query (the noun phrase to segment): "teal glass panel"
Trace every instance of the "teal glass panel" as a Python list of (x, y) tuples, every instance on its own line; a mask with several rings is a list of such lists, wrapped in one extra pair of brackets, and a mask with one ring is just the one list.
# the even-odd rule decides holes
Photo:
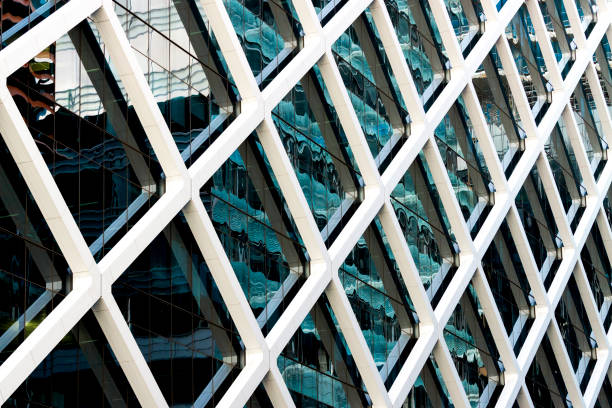
[(267, 1), (223, 0), (235, 31), (246, 55), (248, 62), (259, 85), (262, 90), (291, 59), (296, 51), (301, 28), (295, 11), (289, 0), (281, 0)]
[(201, 198), (209, 214), (247, 299), (264, 332), (271, 328), (302, 283), (301, 275), (305, 272), (307, 265), (307, 254), (292, 217), (258, 139), (253, 134), (239, 148), (219, 169), (201, 191)]
[(483, 156), (472, 128), (471, 122), (461, 98), (459, 98), (434, 131), (435, 139), (460, 207), (471, 233), (475, 237), (488, 214), (494, 202), (494, 188)]
[(395, 210), (399, 223), (428, 295), (434, 304), (438, 301), (443, 290), (438, 291), (438, 287), (444, 289), (452, 275), (452, 269), (457, 266), (458, 258), (458, 247), (454, 239), (437, 191), (433, 183), (427, 166), (421, 153), (391, 193), (391, 203)]
[(383, 48), (379, 41), (373, 25), (364, 14), (333, 44), (332, 49), (342, 77), (358, 119), (363, 130), (370, 150), (378, 166), (383, 170), (389, 162), (394, 149), (398, 149), (407, 138), (406, 132), (410, 119), (404, 103), (389, 65), (385, 60)]
[(422, 1), (409, 3), (404, 0), (387, 3), (387, 7), (408, 64), (415, 79), (415, 84), (423, 102), (425, 110), (429, 109), (441, 92), (446, 82), (445, 71), (450, 65), (438, 29), (428, 2)]
[(423, 103), (431, 105), (436, 96), (444, 86), (442, 68), (442, 64), (440, 60), (441, 52), (429, 34), (426, 26), (420, 29), (414, 21), (410, 19), (411, 13), (406, 9), (400, 10), (396, 4), (392, 3), (386, 3), (389, 14), (405, 58), (409, 68), (418, 93), (421, 98)]
[(309, 206), (325, 242), (329, 247), (349, 217), (355, 211), (361, 199), (362, 180), (357, 168), (354, 158), (318, 70), (310, 70), (282, 101), (273, 109), (272, 118), (277, 127)]
[(367, 343), (384, 382), (390, 387), (393, 383), (416, 341), (418, 319), (400, 272), (392, 254), (380, 222), (376, 218), (366, 230), (364, 234), (350, 253), (339, 271), (339, 276)]

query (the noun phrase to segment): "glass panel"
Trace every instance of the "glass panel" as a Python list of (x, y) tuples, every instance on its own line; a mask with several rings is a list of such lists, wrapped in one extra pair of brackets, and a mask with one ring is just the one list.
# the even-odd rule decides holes
[(551, 345), (547, 334), (543, 339), (541, 344), (531, 365), (526, 374), (525, 381), (534, 406), (545, 408), (568, 407), (572, 406), (558, 365)]
[(570, 100), (570, 103), (589, 161), (596, 180), (597, 180), (607, 161), (607, 154), (608, 144), (604, 135), (600, 118), (593, 97), (591, 93), (590, 84), (584, 75), (578, 83)]
[(258, 139), (252, 134), (217, 171), (201, 191), (201, 197), (210, 216), (249, 303), (265, 333), (269, 330), (302, 284), (301, 276), (306, 269), (308, 257), (292, 217)]
[(45, 60), (35, 59), (9, 77), (8, 86), (48, 167), (95, 258), (99, 260), (129, 229), (159, 197), (157, 185), (161, 177), (161, 170), (133, 108), (129, 107), (117, 81), (113, 76), (93, 33), (87, 22), (83, 22), (58, 40), (56, 48), (50, 48)]
[(277, 360), (278, 367), (289, 390), (297, 406), (367, 406), (371, 405), (370, 399), (366, 392), (352, 356), (347, 346), (326, 296), (324, 294), (316, 303), (280, 355)]
[[(503, 66), (495, 46), (484, 59), (482, 64), (473, 76), (472, 80), (486, 120), (501, 163), (507, 177), (511, 174), (519, 160), (524, 149), (524, 140), (526, 136), (516, 105), (515, 99), (520, 96), (513, 95), (507, 80), (506, 71)], [(546, 110), (548, 105), (544, 103), (544, 99), (540, 99), (540, 102), (533, 105), (533, 113), (536, 114), (542, 109)], [(521, 75), (526, 90), (533, 89), (532, 83), (526, 84), (525, 75)]]
[(0, 49), (5, 47), (17, 39), (26, 32), (38, 24), (62, 6), (69, 0), (34, 0), (30, 1), (10, 0), (4, 0), (0, 5), (0, 13), (2, 17), (0, 25)]
[(0, 363), (4, 362), (64, 298), (71, 283), (71, 277), (68, 266), (57, 245), (45, 220), (40, 212), (2, 138), (0, 140), (0, 244), (3, 249), (0, 252), (0, 290), (2, 294), (0, 305)]
[(535, 299), (532, 294), (523, 266), (509, 228), (505, 219), (481, 261), (482, 266), (511, 344), (516, 354), (518, 355), (535, 318)]
[(378, 39), (378, 35), (373, 24), (369, 20), (367, 15), (363, 13), (333, 45), (332, 49), (340, 70), (341, 75), (371, 151), (382, 172), (392, 157), (392, 151), (399, 149), (408, 136), (407, 130), (410, 119), (398, 89), (395, 79), (385, 58), (384, 50)]
[(91, 310), (75, 325), (54, 349), (44, 359), (8, 400), (5, 406), (24, 407), (78, 407), (95, 405), (101, 407), (138, 406), (139, 404)]
[(460, 97), (433, 132), (436, 141), (456, 196), (468, 227), (473, 237), (475, 237), (494, 203), (494, 193), (495, 189), (492, 182), (476, 137), (473, 133), (473, 129), (462, 99)]
[(245, 364), (242, 343), (214, 281), (182, 216), (177, 216), (119, 278), (113, 285), (112, 292), (140, 349), (164, 395), (170, 405), (192, 405), (196, 400), (200, 406), (215, 406)]
[(391, 193), (391, 203), (394, 208), (406, 240), (428, 295), (435, 307), (458, 265), (458, 246), (454, 240), (445, 212), (425, 161), (421, 153), (401, 180)]
[(339, 271), (339, 276), (373, 357), (383, 379), (389, 388), (393, 383), (416, 341), (418, 333), (418, 319), (400, 272), (388, 245), (386, 236), (377, 218), (370, 225), (346, 259)]
[(304, 76), (301, 80), (272, 111), (272, 118), (277, 127), (314, 217), (327, 245), (331, 245), (339, 232), (356, 209), (362, 197), (360, 193), (363, 182), (359, 173), (351, 151), (317, 67)]
[(607, 253), (599, 227), (595, 221), (581, 252), (581, 260), (595, 300), (605, 331), (609, 329), (612, 317), (612, 314), (606, 301), (612, 294), (612, 266), (609, 254)]
[(516, 206), (524, 228), (529, 244), (537, 266), (541, 274), (546, 290), (550, 287), (562, 259), (562, 253), (563, 243), (558, 234), (558, 229), (541, 180), (535, 166), (530, 173), (515, 199)]
[(478, 300), (477, 293), (470, 282), (465, 293), (464, 293), (444, 329), (444, 338), (471, 406), (473, 407), (494, 405), (502, 388), (501, 378), (503, 367), (491, 333), (487, 328), (486, 318)]
[(218, 45), (198, 1), (162, 0), (149, 4), (144, 0), (130, 2), (130, 8), (116, 4), (115, 9), (156, 100), (184, 160), (189, 164), (201, 154), (234, 119), (238, 94)]
[(263, 89), (290, 60), (297, 51), (298, 41), (301, 34), (299, 24), (296, 13), (290, 1), (280, 0), (265, 1), (223, 0), (235, 31), (246, 55), (247, 59), (259, 85)]
[(583, 215), (586, 204), (586, 188), (582, 183), (582, 177), (576, 161), (575, 155), (568, 136), (564, 122), (561, 116), (545, 146), (546, 156), (550, 164), (551, 168), (568, 220), (573, 231), (575, 231)]
[(531, 22), (531, 18), (525, 5), (522, 5), (517, 13), (506, 28), (506, 34), (520, 76), (533, 114), (537, 123), (539, 123), (547, 109), (547, 105), (551, 102), (552, 85), (547, 80), (549, 74), (539, 45), (535, 37), (535, 30)]
[(410, 2), (400, 0), (396, 2), (389, 1), (385, 2), (401, 46), (415, 82), (416, 87), (426, 110), (429, 109), (446, 84), (445, 73), (448, 59), (428, 2), (424, 1)]
[(569, 22), (563, 1), (559, 0), (547, 0), (539, 3), (540, 7), (547, 29), (547, 35), (551, 42), (559, 68), (561, 73), (564, 80), (571, 69), (575, 60), (575, 56), (576, 44), (573, 39), (573, 35), (569, 26)]
[(439, 368), (432, 353), (427, 360), (409, 393), (401, 408), (425, 408), (452, 407), (453, 405)]
[(592, 335), (592, 328), (583, 303), (575, 278), (571, 275), (563, 294), (555, 311), (556, 320), (572, 366), (577, 378), (577, 380), (582, 392), (584, 393), (592, 374), (596, 361), (595, 349), (598, 345)]

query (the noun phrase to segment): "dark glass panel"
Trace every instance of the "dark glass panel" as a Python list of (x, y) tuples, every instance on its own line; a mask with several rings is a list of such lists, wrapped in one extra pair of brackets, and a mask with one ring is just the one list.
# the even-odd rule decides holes
[(282, 352), (277, 359), (277, 363), (284, 380), (297, 406), (369, 406), (371, 403), (356, 367), (355, 362), (347, 346), (327, 298), (324, 294), (316, 303)]
[(464, 389), (472, 407), (485, 406), (494, 406), (503, 386), (503, 364), (499, 358), (499, 354), (491, 333), (474, 287), (469, 284), (444, 329), (444, 338)]
[(506, 221), (504, 220), (489, 247), (482, 258), (481, 263), (510, 342), (515, 353), (519, 353), (535, 318), (535, 299), (532, 294), (519, 254)]
[(78, 322), (20, 386), (3, 406), (10, 407), (45, 407), (64, 408), (89, 406), (106, 407), (140, 406), (137, 400), (91, 310)]

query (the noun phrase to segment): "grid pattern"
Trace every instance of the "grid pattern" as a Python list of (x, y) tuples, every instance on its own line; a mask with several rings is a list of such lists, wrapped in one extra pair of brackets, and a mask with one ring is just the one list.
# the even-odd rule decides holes
[[(452, 357), (445, 328), (467, 289), (475, 291), (499, 355), (497, 383), (503, 386), (495, 406), (534, 406), (524, 380), (545, 337), (550, 342), (571, 406), (594, 406), (611, 365), (610, 338), (603, 325), (610, 299), (597, 302), (580, 255), (594, 224), (598, 225), (606, 251), (612, 254), (612, 232), (604, 204), (612, 178), (612, 168), (607, 160), (605, 139), (612, 133), (612, 123), (606, 98), (609, 91), (600, 79), (601, 66), (609, 62), (596, 54), (603, 37), (612, 35), (607, 3), (589, 4), (590, 13), (579, 3), (563, 1), (573, 39), (566, 54), (560, 36), (551, 37), (539, 4), (533, 0), (504, 2), (480, 1), (482, 10), (475, 30), (457, 34), (443, 0), (428, 0), (445, 51), (444, 88), (431, 106), (425, 106), (400, 45), (388, 5), (382, 0), (348, 0), (323, 24), (310, 0), (292, 0), (302, 31), (294, 57), (264, 86), (253, 72), (222, 0), (200, 1), (240, 96), (240, 114), (197, 159), (187, 166), (163, 118), (111, 1), (71, 0), (0, 51), (0, 131), (72, 272), (72, 289), (65, 298), (0, 366), (0, 397), (4, 403), (88, 310), (92, 309), (137, 398), (142, 406), (168, 406), (111, 292), (112, 285), (179, 212), (183, 213), (214, 279), (244, 345), (245, 365), (217, 406), (243, 406), (261, 382), (274, 406), (295, 406), (276, 360), (320, 297), (326, 295), (367, 392), (366, 403), (375, 406), (402, 406), (431, 353), (454, 406), (473, 406)], [(98, 30), (164, 173), (164, 194), (100, 260), (95, 259), (58, 188), (7, 87), (5, 79), (48, 46), (89, 16)], [(200, 190), (254, 131), (258, 136), (309, 257), (305, 281), (265, 337), (200, 197)], [(330, 245), (319, 228), (278, 131), (274, 109), (316, 64), (359, 172), (359, 204)], [(391, 385), (385, 386), (385, 370), (379, 370), (346, 293), (339, 271), (355, 245), (376, 218), (381, 224), (418, 318), (418, 337)], [(407, 142), (396, 149), (382, 173), (378, 157), (373, 155), (341, 73), (342, 63), (331, 47), (368, 9), (407, 111), (403, 125)], [(393, 204), (393, 190), (420, 157), (424, 157), (453, 235), (455, 248), (451, 278), (446, 281), (434, 306), (406, 241)], [(460, 97), (490, 176), (488, 212), (474, 237), (472, 217), (465, 217), (435, 131)], [(514, 337), (506, 330), (485, 272), (483, 259), (503, 224), (508, 227), (531, 290), (533, 322), (519, 352)], [(516, 142), (522, 153), (512, 168), (501, 158), (477, 91), (476, 75), (493, 49), (506, 78), (520, 126)], [(587, 387), (581, 390), (582, 371), (574, 369), (556, 312), (570, 283), (578, 288), (590, 326), (596, 358)], [(535, 167), (556, 225), (556, 264), (551, 266), (546, 253), (541, 263), (523, 224), (521, 193)], [(512, 53), (506, 28), (526, 8), (534, 31), (528, 37), (537, 44), (547, 74), (541, 81), (546, 101), (532, 100), (521, 79), (525, 72)], [(560, 119), (569, 137), (575, 161), (580, 172), (582, 204), (563, 206), (569, 192), (559, 189), (548, 144)], [(586, 143), (573, 110), (582, 79), (586, 78), (602, 130), (601, 152)], [(489, 403), (484, 392), (476, 402), (484, 407)], [(537, 88), (534, 67), (526, 67)]]

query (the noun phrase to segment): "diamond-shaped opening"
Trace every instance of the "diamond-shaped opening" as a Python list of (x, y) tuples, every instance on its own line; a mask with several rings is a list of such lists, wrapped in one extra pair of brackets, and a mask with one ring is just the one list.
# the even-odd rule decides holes
[(3, 1), (1, 7), (1, 12), (3, 17), (0, 24), (0, 49), (4, 48), (42, 21), (58, 9), (68, 2), (68, 0), (59, 0), (17, 1)]
[(202, 10), (200, 1), (163, 0), (155, 2), (130, 2), (126, 5), (115, 3), (115, 10), (121, 23), (168, 127), (185, 161), (190, 164), (226, 129), (236, 116), (236, 106), (239, 96), (209, 23)]
[(547, 334), (545, 335), (528, 370), (525, 375), (525, 382), (534, 406), (541, 407), (565, 407), (570, 408), (572, 405), (554, 352)]
[(55, 240), (3, 140), (0, 137), (0, 184), (2, 188), (0, 194), (0, 243), (3, 249), (0, 253), (0, 289), (3, 295), (0, 304), (0, 363), (4, 362), (64, 298), (71, 283), (71, 276), (66, 261), (61, 253)]
[[(526, 135), (515, 102), (516, 98), (511, 91), (506, 74), (507, 70), (502, 66), (497, 47), (493, 47), (484, 59), (481, 65), (473, 75), (472, 80), (475, 89), (494, 144), (506, 176), (509, 177), (523, 153)], [(521, 75), (525, 89), (534, 89), (533, 84), (527, 75)], [(532, 107), (538, 111), (547, 108), (546, 104), (538, 103)]]
[(347, 2), (347, 0), (313, 0), (313, 5), (317, 14), (318, 18), (322, 25), (325, 25)]
[(570, 99), (570, 103), (586, 152), (589, 161), (596, 180), (598, 179), (607, 161), (608, 142), (603, 130), (599, 113), (595, 104), (591, 91), (591, 86), (597, 86), (600, 84), (595, 84), (591, 85), (584, 73), (582, 77), (578, 83)]
[(425, 407), (426, 408), (441, 407), (450, 407), (454, 406), (446, 386), (440, 370), (435, 360), (432, 352), (426, 361), (401, 408)]
[(612, 51), (606, 34), (602, 38), (601, 42), (596, 49), (593, 59), (600, 83), (601, 88), (604, 94), (609, 113), (612, 113)]
[(409, 2), (405, 0), (401, 0), (393, 3), (385, 2), (399, 42), (412, 75), (417, 91), (420, 96), (425, 109), (428, 110), (442, 91), (447, 82), (451, 67), (428, 2)]
[(325, 243), (329, 247), (357, 208), (363, 196), (362, 191), (363, 182), (346, 137), (332, 104), (318, 67), (314, 66), (272, 111), (272, 116), (296, 173), (299, 182)]
[(518, 355), (534, 322), (535, 314), (535, 299), (532, 294), (530, 286), (509, 228), (506, 221), (504, 220), (489, 247), (482, 258), (481, 263), (503, 323), (505, 329), (514, 352)]
[(95, 258), (100, 259), (129, 229), (159, 197), (158, 183), (161, 179), (161, 171), (134, 110), (128, 104), (100, 49), (90, 25), (85, 20), (8, 78), (8, 87), (48, 167)]
[(612, 295), (612, 263), (609, 255), (606, 250), (600, 228), (596, 221), (592, 227), (583, 247), (581, 253), (581, 259), (597, 308), (604, 326), (604, 330), (607, 332), (612, 322), (612, 310), (610, 310)]
[(262, 147), (256, 135), (251, 135), (230, 157), (202, 188), (201, 197), (228, 256), (248, 301), (265, 334), (270, 329), (303, 283), (308, 264), (308, 255)]
[[(153, 241), (113, 285), (112, 292), (135, 339), (165, 398), (171, 406), (189, 405), (212, 406), (216, 405), (245, 365), (244, 346), (208, 268), (193, 237), (182, 215), (178, 215)], [(261, 398), (261, 393), (255, 393), (256, 398)]]
[(138, 401), (92, 312), (90, 310), (66, 335), (60, 342), (44, 359), (6, 402), (6, 406), (25, 407), (69, 407), (92, 406), (92, 400), (104, 407), (119, 406), (139, 406)]
[(486, 25), (486, 19), (479, 0), (444, 0), (445, 5), (458, 41), (464, 57), (468, 55), (482, 35)]
[(459, 264), (459, 248), (454, 238), (444, 209), (428, 166), (422, 153), (420, 153), (394, 189), (391, 194), (391, 203), (395, 210), (401, 228), (432, 305), (436, 306)]
[(494, 406), (504, 385), (503, 373), (504, 369), (496, 346), (483, 311), (480, 305), (475, 289), (470, 282), (444, 329), (444, 338), (451, 356), (468, 399), (472, 406)]
[(493, 184), (487, 167), (462, 98), (460, 96), (433, 132), (443, 161), (465, 220), (472, 236), (475, 237), (494, 204), (494, 196), (495, 188)]
[(553, 129), (549, 138), (545, 146), (546, 157), (550, 164), (554, 179), (557, 186), (562, 203), (572, 230), (575, 231), (583, 215), (586, 205), (586, 187), (582, 184), (583, 180), (567, 130), (563, 117), (562, 115)]
[(547, 67), (539, 45), (535, 37), (535, 32), (526, 5), (522, 5), (509, 24), (506, 29), (506, 34), (523, 87), (526, 93), (529, 104), (536, 122), (538, 124), (545, 114), (552, 99), (552, 86), (547, 79), (549, 75)]
[(394, 258), (379, 220), (375, 218), (359, 240), (339, 270), (339, 276), (363, 334), (384, 382), (390, 388), (411, 351), (418, 337), (418, 319), (406, 286)]
[(525, 231), (530, 248), (546, 289), (551, 285), (562, 259), (562, 253), (563, 243), (559, 235), (559, 231), (537, 169), (534, 165), (515, 199), (516, 206)]
[(324, 293), (314, 305), (277, 360), (277, 365), (290, 392), (297, 406), (316, 406), (320, 407), (331, 406), (370, 406), (371, 402), (356, 366), (355, 362), (344, 338), (326, 295)]
[(594, 405), (595, 408), (603, 408), (611, 406), (612, 402), (612, 384), (608, 375), (607, 374), (604, 378), (603, 384), (596, 401)]
[(584, 393), (593, 372), (597, 358), (596, 353), (597, 343), (594, 337), (591, 325), (576, 282), (573, 273), (569, 280), (555, 311), (555, 317), (567, 352), (578, 383), (582, 392)]
[(391, 160), (394, 152), (398, 150), (408, 137), (410, 129), (410, 118), (393, 74), (391, 70), (370, 13), (366, 12), (356, 19), (332, 46), (332, 51), (358, 119), (363, 130), (369, 147), (381, 172), (385, 169)]
[(260, 88), (263, 89), (292, 58), (297, 53), (302, 34), (301, 27), (291, 1), (287, 0), (250, 1), (244, 0), (223, 0), (224, 4), (252, 71)]
[(594, 27), (597, 22), (597, 17), (599, 9), (595, 1), (579, 0), (575, 2), (577, 8), (581, 23), (581, 28), (585, 31), (585, 35), (588, 37), (592, 31)]
[[(563, 79), (565, 79), (574, 63), (576, 55), (576, 46), (563, 1), (546, 0), (539, 3), (542, 14), (547, 30), (547, 36), (550, 41)], [(590, 26), (588, 33), (592, 28)]]

